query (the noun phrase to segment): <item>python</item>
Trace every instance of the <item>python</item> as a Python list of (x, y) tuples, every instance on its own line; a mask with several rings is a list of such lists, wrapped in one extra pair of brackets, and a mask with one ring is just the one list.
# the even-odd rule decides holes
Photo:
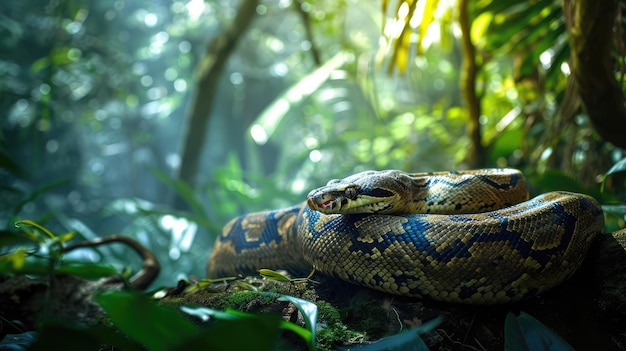
[(207, 266), (207, 274), (210, 278), (252, 273), (262, 268), (283, 269), (293, 272), (308, 272), (313, 268), (318, 272), (362, 286), (398, 295), (426, 298), (442, 301), (471, 304), (494, 304), (511, 302), (537, 295), (558, 285), (571, 276), (580, 266), (595, 237), (604, 230), (604, 217), (600, 205), (591, 196), (566, 192), (551, 192), (529, 199), (525, 178), (517, 169), (482, 169), (454, 172), (408, 173), (395, 170), (361, 172), (339, 180), (332, 180), (325, 186), (310, 192), (305, 203), (287, 208), (244, 215), (230, 221), (217, 239)]

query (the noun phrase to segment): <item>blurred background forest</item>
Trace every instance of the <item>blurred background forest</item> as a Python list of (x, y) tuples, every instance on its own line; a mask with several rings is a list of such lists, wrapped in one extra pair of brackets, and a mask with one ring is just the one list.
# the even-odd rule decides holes
[[(229, 218), (244, 213), (301, 203), (308, 191), (332, 179), (367, 169), (400, 169), (413, 172), (484, 167), (513, 167), (522, 169), (530, 180), (533, 194), (556, 189), (583, 192), (601, 197), (599, 183), (610, 168), (626, 156), (626, 113), (624, 109), (624, 3), (616, 1), (480, 1), (422, 0), (418, 1), (190, 0), (125, 1), (33, 0), (0, 3), (0, 228), (10, 230), (17, 219), (32, 219), (57, 232), (77, 231), (86, 240), (116, 232), (136, 238), (158, 255), (164, 267), (159, 284), (173, 285), (173, 278), (202, 274), (214, 238)], [(135, 263), (122, 247), (114, 246), (76, 253), (90, 260), (104, 260), (124, 266)]]

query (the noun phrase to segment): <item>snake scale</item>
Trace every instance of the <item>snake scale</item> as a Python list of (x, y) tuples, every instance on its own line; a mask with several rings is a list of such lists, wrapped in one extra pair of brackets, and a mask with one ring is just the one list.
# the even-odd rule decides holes
[(581, 264), (595, 236), (603, 231), (604, 219), (601, 207), (594, 199), (586, 195), (566, 192), (549, 192), (529, 200), (524, 176), (515, 169), (484, 169), (471, 171), (423, 173), (406, 173), (394, 170), (361, 172), (341, 180), (332, 180), (325, 186), (310, 192), (306, 203), (282, 209), (244, 215), (231, 220), (217, 239), (207, 266), (208, 277), (220, 277), (251, 273), (261, 268), (284, 269), (293, 272), (308, 272), (313, 267), (316, 271), (359, 285), (398, 295), (429, 298), (442, 301), (471, 304), (496, 304), (516, 301), (539, 294), (559, 284), (573, 274)]

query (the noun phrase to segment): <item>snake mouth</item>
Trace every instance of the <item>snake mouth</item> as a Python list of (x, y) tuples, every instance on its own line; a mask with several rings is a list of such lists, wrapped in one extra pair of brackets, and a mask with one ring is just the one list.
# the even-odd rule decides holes
[(333, 213), (334, 208), (336, 212), (341, 209), (341, 202), (338, 197), (329, 195), (328, 194), (324, 194), (314, 197), (310, 197), (307, 199), (307, 203), (310, 209), (322, 212), (323, 213)]
[(313, 197), (309, 197), (307, 200), (308, 207), (313, 210), (321, 212), (325, 214), (346, 214), (367, 213), (371, 214), (376, 213), (384, 213), (394, 207), (390, 203), (383, 201), (367, 201), (363, 199), (350, 200), (342, 196), (336, 196), (329, 194), (323, 194)]

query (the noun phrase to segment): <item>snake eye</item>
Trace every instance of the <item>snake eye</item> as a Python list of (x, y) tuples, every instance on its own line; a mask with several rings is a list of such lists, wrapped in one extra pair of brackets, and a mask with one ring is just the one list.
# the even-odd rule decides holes
[(349, 187), (345, 189), (344, 193), (347, 198), (352, 199), (356, 199), (357, 195), (357, 191), (356, 188), (352, 187)]

